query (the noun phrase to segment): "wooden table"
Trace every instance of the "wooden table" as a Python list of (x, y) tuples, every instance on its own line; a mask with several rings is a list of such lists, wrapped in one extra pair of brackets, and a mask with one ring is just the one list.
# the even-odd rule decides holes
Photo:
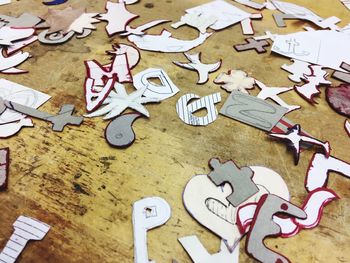
[[(182, 193), (185, 185), (193, 175), (209, 173), (208, 160), (215, 156), (223, 160), (234, 159), (239, 166), (258, 165), (269, 167), (282, 175), (289, 187), (293, 203), (301, 206), (307, 194), (304, 185), (305, 173), (314, 150), (303, 151), (298, 167), (294, 166), (293, 157), (284, 144), (273, 141), (262, 131), (221, 116), (213, 123), (206, 127), (194, 127), (184, 124), (177, 116), (175, 105), (179, 97), (190, 92), (203, 96), (220, 91), (223, 98), (216, 108), (220, 109), (228, 94), (212, 81), (218, 73), (233, 69), (240, 69), (270, 86), (290, 86), (294, 84), (287, 79), (288, 73), (280, 69), (281, 64), (289, 63), (288, 59), (268, 53), (259, 55), (254, 51), (237, 53), (232, 46), (245, 41), (240, 26), (236, 25), (212, 35), (204, 44), (192, 51), (201, 52), (204, 62), (211, 63), (223, 58), (222, 68), (210, 76), (210, 81), (204, 85), (196, 85), (197, 75), (171, 64), (175, 60), (184, 60), (183, 54), (167, 54), (141, 51), (142, 59), (132, 74), (151, 67), (164, 69), (182, 92), (159, 104), (146, 105), (151, 115), (150, 119), (141, 118), (134, 123), (134, 129), (137, 136), (136, 142), (129, 148), (120, 150), (109, 147), (104, 138), (104, 130), (107, 124), (102, 118), (86, 119), (81, 127), (67, 126), (62, 133), (52, 131), (49, 123), (35, 120), (35, 128), (24, 128), (18, 135), (0, 142), (1, 147), (10, 147), (11, 154), (9, 190), (0, 194), (0, 247), (4, 246), (13, 231), (12, 224), (19, 215), (29, 215), (50, 224), (52, 228), (43, 241), (29, 243), (17, 262), (133, 262), (132, 204), (143, 197), (160, 196), (168, 201), (172, 209), (172, 217), (165, 226), (148, 232), (150, 258), (158, 262), (170, 262), (174, 258), (180, 263), (191, 261), (176, 238), (188, 235), (197, 235), (211, 254), (218, 251), (219, 238), (197, 223), (186, 211), (182, 202)], [(51, 46), (36, 43), (26, 48), (33, 56), (20, 67), (29, 70), (29, 74), (17, 75), (7, 75), (2, 77), (49, 94), (53, 98), (40, 109), (56, 112), (63, 103), (75, 104), (79, 115), (85, 114), (83, 87), (85, 75), (84, 60), (95, 59), (105, 65), (110, 59), (105, 53), (113, 43), (127, 43), (126, 39), (116, 37), (108, 38), (103, 21), (90, 36), (81, 40), (75, 38), (63, 45)], [(320, 226), (312, 230), (306, 230), (289, 239), (268, 239), (265, 244), (290, 258), (291, 262), (350, 262), (349, 244), (350, 240), (350, 200), (349, 181), (344, 177), (331, 173), (328, 186), (337, 192), (341, 199), (333, 202), (325, 208)], [(287, 103), (301, 105), (302, 109), (288, 114), (288, 118), (319, 139), (331, 141), (332, 155), (350, 162), (349, 139), (343, 127), (345, 118), (334, 112), (326, 103), (324, 88), (321, 88), (321, 95), (317, 100), (318, 104), (312, 106), (293, 91), (280, 95)], [(176, 22), (187, 8), (207, 2), (203, 0), (180, 1), (170, 0), (142, 0), (137, 4), (129, 6), (129, 10), (141, 16), (130, 25), (139, 25), (154, 19), (170, 19)], [(342, 27), (350, 22), (350, 12), (337, 0), (304, 1), (295, 0), (293, 2), (309, 8), (322, 17), (336, 16), (342, 19)], [(310, 24), (294, 20), (287, 21), (287, 28), (277, 28), (272, 17), (272, 11), (264, 10), (264, 20), (253, 22), (256, 35), (261, 35), (267, 30), (277, 33), (295, 32)], [(24, 12), (43, 15), (48, 9), (37, 0), (16, 1), (0, 8), (2, 14), (17, 16)], [(73, 6), (86, 5), (88, 12), (104, 12), (104, 1), (91, 1), (69, 0)], [(191, 39), (198, 35), (194, 29), (184, 26), (175, 31), (169, 24), (163, 25), (178, 38)], [(240, 262), (254, 262), (245, 254), (243, 238), (240, 254)], [(160, 33), (162, 25), (147, 31), (152, 34)], [(251, 13), (255, 10), (230, 2)], [(126, 85), (130, 93), (133, 86)], [(53, 7), (57, 10), (67, 5)], [(334, 85), (340, 83), (331, 78)], [(257, 94), (256, 88), (251, 94)]]

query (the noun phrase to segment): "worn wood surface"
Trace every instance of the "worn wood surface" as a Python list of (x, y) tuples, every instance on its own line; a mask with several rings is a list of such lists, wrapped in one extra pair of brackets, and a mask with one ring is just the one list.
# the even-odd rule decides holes
[[(212, 124), (206, 127), (191, 127), (181, 122), (176, 113), (175, 106), (177, 99), (185, 93), (192, 92), (202, 96), (220, 91), (223, 98), (220, 108), (228, 94), (212, 82), (218, 73), (231, 69), (241, 69), (270, 86), (291, 86), (286, 73), (280, 69), (281, 64), (288, 63), (288, 59), (267, 53), (259, 55), (254, 51), (237, 53), (232, 46), (245, 41), (240, 26), (235, 25), (212, 36), (201, 46), (193, 51), (203, 51), (202, 59), (211, 63), (223, 58), (223, 66), (217, 73), (211, 74), (209, 83), (201, 86), (196, 85), (197, 75), (171, 64), (173, 60), (184, 60), (183, 54), (166, 54), (141, 51), (142, 58), (138, 66), (133, 70), (134, 74), (150, 67), (162, 67), (182, 92), (160, 104), (147, 105), (151, 115), (149, 119), (139, 118), (133, 125), (138, 138), (132, 147), (125, 150), (112, 149), (104, 140), (104, 132), (107, 122), (100, 118), (86, 119), (81, 127), (66, 127), (62, 133), (53, 132), (48, 123), (35, 120), (35, 128), (25, 128), (17, 135), (9, 139), (0, 141), (0, 147), (10, 146), (11, 153), (10, 176), (8, 191), (0, 193), (0, 248), (4, 246), (13, 231), (12, 224), (19, 215), (32, 216), (51, 225), (52, 229), (43, 241), (30, 243), (17, 262), (133, 262), (133, 243), (131, 215), (133, 202), (147, 196), (160, 196), (167, 200), (172, 208), (172, 217), (165, 226), (151, 231), (148, 235), (150, 257), (157, 262), (170, 262), (174, 258), (180, 263), (191, 261), (176, 239), (186, 235), (197, 235), (210, 252), (217, 252), (219, 245), (219, 239), (196, 222), (185, 210), (182, 203), (182, 192), (187, 181), (196, 174), (208, 173), (207, 161), (214, 155), (224, 160), (233, 159), (241, 166), (250, 165), (261, 165), (271, 168), (281, 174), (287, 183), (294, 203), (301, 205), (307, 194), (304, 185), (305, 174), (313, 150), (303, 152), (298, 166), (294, 166), (292, 154), (286, 150), (285, 145), (269, 139), (264, 132), (221, 116)], [(81, 40), (74, 39), (63, 45), (49, 46), (36, 43), (26, 48), (33, 56), (20, 67), (31, 71), (23, 75), (0, 76), (51, 95), (52, 99), (43, 106), (43, 110), (55, 113), (63, 102), (75, 104), (80, 115), (85, 113), (83, 86), (85, 75), (84, 60), (94, 59), (106, 64), (110, 58), (104, 54), (115, 43), (128, 41), (117, 37), (108, 38), (102, 21), (89, 37)], [(288, 257), (294, 262), (350, 262), (348, 248), (350, 241), (350, 200), (349, 181), (345, 178), (331, 173), (328, 186), (337, 192), (341, 198), (326, 207), (320, 226), (314, 230), (304, 231), (290, 239), (269, 239), (266, 243)], [(331, 141), (333, 156), (350, 161), (349, 144), (350, 140), (343, 127), (344, 118), (332, 111), (326, 102), (323, 89), (316, 106), (309, 104), (292, 91), (281, 96), (287, 103), (301, 105), (302, 109), (288, 114), (289, 119), (302, 125), (305, 130), (317, 138)], [(202, 0), (180, 1), (170, 0), (142, 0), (128, 9), (141, 16), (131, 24), (139, 25), (154, 19), (170, 19), (177, 22), (185, 9), (206, 2)], [(342, 26), (350, 22), (350, 12), (337, 0), (304, 1), (295, 0), (293, 2), (309, 7), (322, 17), (337, 16), (342, 19)], [(261, 35), (267, 30), (278, 33), (297, 31), (310, 24), (299, 21), (287, 21), (288, 28), (277, 28), (269, 11), (264, 10), (264, 20), (253, 22), (256, 34)], [(17, 1), (13, 0), (12, 4), (0, 7), (0, 13), (15, 16), (25, 12), (42, 15), (47, 11), (46, 7), (36, 0)], [(88, 12), (104, 12), (104, 1), (89, 1), (69, 0), (70, 4), (77, 6), (86, 5)], [(164, 27), (171, 31), (175, 37), (186, 39), (196, 38), (197, 34), (195, 30), (185, 26), (175, 30), (167, 23)], [(245, 254), (243, 239), (240, 256), (241, 262), (254, 262)], [(155, 34), (160, 32), (164, 26), (159, 26), (148, 31)], [(239, 6), (250, 13), (255, 10)], [(130, 92), (132, 87), (127, 85)]]

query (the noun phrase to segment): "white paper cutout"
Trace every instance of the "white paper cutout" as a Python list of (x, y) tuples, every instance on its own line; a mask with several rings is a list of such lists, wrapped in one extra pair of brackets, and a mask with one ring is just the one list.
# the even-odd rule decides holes
[[(201, 98), (198, 95), (190, 93), (180, 97), (176, 105), (176, 110), (180, 119), (187, 124), (195, 126), (205, 126), (213, 122), (217, 119), (218, 112), (215, 106), (215, 104), (221, 101), (221, 97), (220, 93), (215, 93)], [(198, 117), (192, 114), (197, 111), (204, 108), (207, 110), (207, 115), (203, 117)], [(191, 99), (199, 99), (194, 102), (188, 103)]]
[(345, 120), (344, 125), (344, 127), (349, 137), (350, 137), (350, 124), (349, 120)]
[(131, 27), (127, 25), (126, 28), (125, 32), (121, 33), (120, 32), (120, 36), (128, 36), (132, 34), (133, 35), (138, 35), (140, 36), (145, 34), (145, 32), (144, 31), (150, 28), (163, 23), (170, 22), (170, 20), (155, 20), (153, 21), (152, 21), (142, 25), (135, 28)]
[[(4, 49), (0, 48), (0, 71), (3, 73), (13, 73), (17, 70), (16, 67), (22, 63), (30, 57), (30, 55), (28, 52), (24, 52), (20, 51), (10, 56), (6, 57), (3, 56), (3, 50)], [(18, 73), (26, 72), (27, 71), (18, 70), (20, 71)]]
[(93, 25), (91, 24), (95, 23), (99, 23), (101, 21), (95, 18), (98, 14), (99, 13), (86, 13), (84, 12), (83, 14), (76, 19), (75, 19), (73, 23), (69, 26), (68, 31), (73, 31), (79, 34), (83, 34), (84, 30), (87, 29), (95, 29), (97, 28)]
[(267, 87), (261, 82), (257, 80), (255, 80), (256, 85), (258, 86), (260, 90), (261, 90), (257, 96), (259, 98), (265, 100), (269, 98), (270, 99), (274, 101), (279, 105), (283, 107), (288, 109), (287, 113), (297, 109), (300, 109), (300, 106), (294, 105), (290, 105), (284, 102), (278, 95), (279, 94), (292, 90), (293, 90), (293, 87)]
[(17, 28), (5, 26), (4, 26), (0, 28), (0, 45), (10, 45), (14, 44), (12, 42), (24, 39), (29, 37), (33, 35), (35, 31), (33, 28)]
[(159, 197), (148, 197), (135, 202), (133, 205), (133, 211), (132, 218), (133, 222), (134, 244), (134, 263), (156, 263), (153, 261), (149, 261), (147, 246), (147, 231), (154, 228), (158, 227), (166, 223), (170, 219), (171, 213), (171, 209), (168, 203), (163, 199)]
[(151, 98), (143, 97), (143, 94), (146, 90), (146, 88), (140, 89), (128, 94), (127, 93), (124, 86), (119, 83), (115, 83), (114, 87), (115, 91), (111, 91), (108, 97), (104, 100), (103, 104), (108, 104), (102, 108), (95, 111), (85, 116), (86, 117), (92, 117), (101, 116), (107, 114), (103, 119), (107, 120), (117, 116), (121, 114), (126, 108), (131, 108), (139, 112), (149, 118), (149, 113), (145, 107), (141, 104), (152, 102), (159, 102), (159, 99), (155, 98)]
[(218, 20), (210, 26), (211, 29), (216, 30), (220, 30), (227, 27), (237, 23), (245, 19), (250, 17), (250, 14), (224, 1), (220, 0), (216, 0), (196, 7), (191, 8), (186, 10), (187, 13), (192, 14), (192, 13), (201, 14), (208, 17), (212, 16), (217, 17)]
[(273, 40), (276, 38), (277, 34), (273, 34), (269, 31), (265, 31), (265, 35), (253, 37), (256, 40), (264, 40), (268, 39)]
[(25, 247), (28, 241), (33, 240), (42, 240), (50, 229), (50, 226), (36, 219), (24, 216), (19, 216), (13, 225), (14, 229), (14, 233), (11, 236), (5, 247), (0, 255), (0, 261), (6, 263), (14, 263)]
[(23, 48), (33, 43), (38, 40), (38, 37), (36, 36), (32, 36), (28, 38), (21, 41), (17, 41), (12, 45), (7, 47), (6, 54), (9, 55), (10, 55)]
[(294, 63), (290, 65), (285, 64), (281, 66), (282, 69), (290, 73), (293, 73), (288, 76), (288, 78), (292, 81), (298, 83), (305, 79), (304, 75), (312, 75), (312, 72), (309, 66), (311, 66), (311, 64), (306, 62), (295, 59), (291, 59), (291, 61)]
[(8, 148), (1, 148), (0, 151), (0, 191), (3, 191), (7, 189), (9, 172), (9, 166), (10, 158), (9, 160), (10, 149)]
[(181, 67), (191, 70), (197, 71), (199, 79), (198, 80), (197, 84), (203, 84), (207, 82), (209, 78), (209, 73), (212, 73), (216, 71), (220, 68), (222, 61), (220, 60), (219, 62), (212, 64), (203, 64), (201, 61), (201, 52), (199, 53), (191, 54), (187, 53), (183, 53), (186, 57), (190, 62), (191, 63), (182, 63), (177, 61), (173, 61), (174, 64)]
[[(142, 96), (153, 98), (157, 98), (160, 100), (164, 100), (168, 98), (173, 96), (179, 92), (179, 90), (176, 85), (175, 85), (167, 74), (163, 69), (150, 68), (141, 72), (140, 72), (133, 77), (133, 84), (135, 88), (139, 90), (145, 88), (147, 89)], [(163, 85), (158, 85), (150, 81), (151, 78), (158, 78)]]
[(24, 118), (16, 122), (13, 122), (5, 124), (0, 124), (0, 138), (7, 138), (17, 133), (24, 127), (33, 127), (34, 125), (31, 119), (29, 118)]
[(140, 0), (121, 0), (118, 2), (123, 2), (127, 5), (136, 3)]
[(265, 8), (265, 4), (256, 3), (256, 2), (249, 0), (233, 0), (236, 2), (249, 7), (259, 10), (261, 10)]
[(206, 249), (202, 244), (198, 237), (193, 235), (194, 236), (188, 236), (180, 238), (178, 240), (189, 255), (194, 263), (239, 263), (239, 242), (232, 253), (228, 249), (224, 241), (221, 239), (220, 246), (220, 252), (213, 254), (209, 254)]
[(182, 16), (180, 21), (172, 24), (170, 25), (174, 28), (177, 28), (184, 25), (188, 25), (192, 27), (197, 29), (200, 33), (204, 34), (207, 30), (207, 28), (215, 23), (218, 19), (217, 17), (212, 15), (208, 16), (204, 15), (201, 13), (192, 12), (194, 13), (189, 13), (183, 16)]
[(11, 2), (11, 0), (1, 0), (0, 3), (0, 5), (4, 5), (12, 3)]
[(250, 17), (245, 19), (240, 22), (241, 23), (242, 31), (244, 35), (254, 35), (254, 31), (252, 23), (252, 19), (261, 19), (263, 18), (262, 14), (258, 13), (256, 14), (251, 14), (251, 16)]
[(340, 0), (341, 3), (349, 10), (350, 10), (350, 0)]
[(205, 40), (213, 34), (210, 33), (199, 34), (198, 38), (191, 40), (182, 40), (170, 37), (172, 35), (168, 30), (163, 30), (160, 35), (150, 35), (146, 34), (141, 36), (136, 35), (132, 35), (128, 36), (128, 40), (133, 43), (139, 48), (143, 50), (163, 52), (185, 52), (204, 43)]
[(332, 156), (326, 158), (326, 156), (320, 153), (315, 153), (311, 161), (310, 162), (308, 170), (306, 175), (305, 186), (308, 191), (312, 191), (320, 187), (325, 187), (327, 183), (328, 177), (330, 172), (333, 172), (341, 174), (346, 177), (350, 178), (350, 164), (346, 162), (336, 158)]
[(228, 73), (222, 73), (218, 75), (214, 81), (215, 84), (224, 84), (220, 86), (222, 88), (229, 92), (236, 90), (246, 94), (249, 94), (247, 90), (248, 89), (253, 89), (255, 81), (254, 78), (248, 77), (246, 72), (239, 70), (229, 70)]
[[(228, 203), (226, 197), (232, 193), (231, 187), (227, 184), (222, 187), (216, 187), (206, 175), (196, 175), (187, 184), (183, 193), (183, 201), (187, 211), (193, 217), (200, 223), (223, 239), (231, 252), (241, 238), (241, 234), (236, 224), (237, 209)], [(257, 202), (263, 194), (272, 193), (277, 195), (287, 200), (290, 198), (288, 188), (281, 176), (272, 170), (264, 167), (254, 166), (250, 166), (254, 173), (253, 180), (259, 188), (259, 192), (243, 203), (240, 207), (252, 202)]]

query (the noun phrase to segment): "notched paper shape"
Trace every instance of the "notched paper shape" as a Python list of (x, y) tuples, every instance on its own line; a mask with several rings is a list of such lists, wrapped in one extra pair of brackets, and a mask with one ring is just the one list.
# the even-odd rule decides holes
[(226, 183), (229, 184), (232, 189), (232, 194), (226, 197), (230, 204), (236, 207), (243, 203), (245, 201), (252, 196), (256, 194), (259, 190), (258, 188), (252, 180), (253, 175), (253, 171), (248, 167), (239, 168), (232, 160), (224, 163), (221, 163), (219, 159), (214, 158), (209, 161), (209, 164), (212, 170), (208, 175), (210, 179), (216, 186), (220, 186)]
[[(153, 98), (157, 98), (160, 100), (164, 100), (177, 94), (179, 91), (178, 87), (174, 84), (166, 72), (162, 69), (150, 68), (136, 74), (133, 78), (133, 84), (135, 88), (139, 90), (146, 88), (145, 92), (144, 92), (143, 96)], [(158, 85), (150, 80), (156, 78), (158, 78), (161, 84), (162, 85)]]
[(199, 53), (190, 54), (188, 53), (184, 53), (185, 57), (191, 62), (187, 63), (184, 63), (176, 61), (173, 61), (174, 64), (181, 67), (191, 70), (196, 71), (198, 75), (198, 79), (197, 84), (203, 84), (207, 82), (209, 78), (209, 73), (212, 73), (216, 71), (221, 67), (222, 61), (222, 59), (218, 62), (211, 64), (205, 64), (201, 62), (201, 52)]
[(214, 83), (217, 84), (221, 84), (221, 88), (225, 89), (226, 91), (231, 92), (235, 90), (247, 94), (249, 89), (253, 89), (255, 81), (254, 78), (248, 77), (246, 72), (239, 70), (229, 70), (228, 73), (221, 73), (215, 78)]
[(170, 25), (174, 28), (177, 28), (184, 25), (187, 25), (197, 29), (200, 33), (204, 34), (207, 30), (207, 28), (214, 24), (218, 19), (217, 17), (213, 15), (207, 16), (200, 13), (192, 12), (194, 13), (188, 13), (181, 17), (180, 21), (172, 24)]
[(133, 43), (139, 48), (143, 50), (159, 52), (166, 52), (170, 53), (175, 52), (185, 52), (190, 50), (202, 44), (206, 39), (212, 35), (212, 33), (208, 33), (200, 34), (196, 39), (190, 40), (182, 40), (171, 37), (171, 33), (167, 30), (163, 30), (160, 35), (151, 35), (147, 34), (139, 36), (140, 35), (132, 35), (128, 36), (128, 40)]
[(119, 148), (126, 148), (133, 144), (135, 140), (135, 134), (132, 128), (132, 125), (134, 121), (138, 118), (142, 116), (141, 114), (137, 113), (128, 113), (117, 117), (108, 124), (105, 131), (105, 137), (109, 145)]
[(247, 253), (255, 259), (261, 262), (272, 262), (289, 263), (290, 261), (285, 257), (278, 253), (267, 248), (264, 243), (264, 239), (267, 237), (280, 235), (281, 229), (279, 225), (273, 221), (273, 216), (278, 213), (286, 214), (290, 216), (297, 217), (303, 219), (307, 217), (306, 213), (302, 209), (275, 195), (270, 194), (268, 195), (264, 195), (259, 201), (257, 210), (255, 214), (250, 232), (248, 234), (246, 242), (246, 247)]
[(12, 136), (19, 132), (23, 127), (34, 127), (34, 125), (31, 119), (29, 118), (24, 118), (17, 121), (4, 124), (0, 124), (0, 138), (7, 138)]
[[(25, 61), (31, 56), (28, 52), (24, 52), (20, 51), (12, 55), (9, 55), (5, 57), (3, 54), (3, 48), (0, 48), (0, 72), (3, 73), (14, 74), (23, 73), (27, 73), (27, 71), (17, 69), (16, 67), (21, 64)], [(18, 70), (18, 72), (15, 71)]]
[(170, 219), (171, 213), (171, 209), (168, 203), (163, 199), (159, 197), (148, 197), (137, 201), (133, 204), (133, 208), (132, 219), (133, 223), (134, 245), (134, 259), (135, 263), (155, 263), (154, 261), (150, 261), (148, 256), (147, 241), (147, 231), (154, 228), (158, 227), (166, 223)]
[(308, 67), (312, 65), (311, 64), (306, 62), (295, 59), (291, 59), (291, 61), (294, 63), (290, 65), (285, 64), (281, 66), (282, 69), (290, 73), (292, 73), (287, 77), (292, 81), (298, 83), (305, 79), (305, 75), (309, 76), (313, 74), (313, 73), (310, 67)]
[(301, 150), (300, 146), (302, 142), (315, 145), (322, 147), (327, 158), (330, 156), (330, 152), (331, 150), (330, 145), (328, 141), (324, 142), (321, 141), (312, 137), (304, 135), (301, 132), (300, 125), (297, 123), (294, 127), (290, 128), (288, 132), (285, 134), (269, 133), (270, 136), (275, 138), (282, 139), (288, 142), (288, 146), (294, 150), (294, 155), (295, 165), (298, 165)]
[(243, 93), (238, 91), (232, 91), (220, 111), (220, 114), (224, 115), (231, 118), (242, 122), (257, 128), (267, 131), (271, 131), (279, 122), (286, 113), (287, 109), (279, 106), (275, 104), (263, 100)]
[(248, 43), (234, 45), (235, 50), (239, 52), (253, 49), (258, 53), (265, 53), (267, 50), (263, 47), (270, 46), (269, 42), (268, 42), (265, 40), (256, 40), (253, 38), (247, 38), (246, 41)]
[(250, 17), (245, 19), (240, 22), (243, 34), (246, 35), (254, 35), (254, 29), (252, 24), (252, 20), (255, 19), (262, 19), (263, 17), (261, 13), (256, 13), (258, 14), (251, 14), (251, 16)]
[[(3, 191), (7, 189), (8, 180), (9, 170), (9, 156), (10, 152), (9, 148), (4, 148), (0, 149), (0, 191)], [(1, 125), (0, 128), (1, 130)]]
[(273, 14), (273, 17), (278, 27), (286, 27), (286, 25), (284, 21), (286, 19), (298, 19), (298, 17), (292, 14), (283, 14), (279, 13), (277, 14)]
[(14, 263), (18, 257), (24, 249), (28, 241), (33, 240), (42, 240), (50, 229), (50, 226), (36, 219), (24, 216), (19, 216), (13, 225), (14, 231), (10, 238), (5, 247), (2, 251), (0, 255), (0, 261), (6, 263)]
[[(198, 95), (190, 93), (180, 97), (176, 105), (176, 110), (180, 119), (187, 124), (195, 126), (205, 126), (215, 121), (217, 118), (218, 113), (215, 104), (221, 101), (221, 97), (220, 93), (216, 93), (200, 98)], [(207, 109), (207, 115), (203, 117), (198, 117), (192, 114), (198, 111), (202, 109)], [(198, 99), (195, 101), (190, 103), (188, 102), (193, 99)]]
[(326, 90), (326, 98), (328, 103), (332, 109), (338, 113), (347, 117), (350, 117), (350, 84), (341, 84), (337, 87), (328, 87)]
[(344, 161), (332, 156), (327, 157), (320, 153), (315, 153), (311, 161), (310, 161), (308, 170), (306, 175), (305, 184), (307, 190), (312, 191), (320, 187), (326, 187), (328, 178), (330, 172), (334, 172), (342, 175), (346, 177), (350, 178), (350, 164)]

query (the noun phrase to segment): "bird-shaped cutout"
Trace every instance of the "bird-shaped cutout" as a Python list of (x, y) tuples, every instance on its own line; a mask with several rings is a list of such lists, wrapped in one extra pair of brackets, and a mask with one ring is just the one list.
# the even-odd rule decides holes
[(201, 62), (201, 53), (190, 54), (188, 53), (183, 53), (190, 62), (191, 63), (184, 63), (176, 61), (173, 62), (175, 65), (191, 70), (197, 71), (198, 75), (198, 79), (197, 84), (203, 84), (207, 82), (209, 78), (209, 73), (212, 73), (216, 71), (221, 67), (222, 61), (221, 59), (218, 63), (210, 64), (205, 64)]

